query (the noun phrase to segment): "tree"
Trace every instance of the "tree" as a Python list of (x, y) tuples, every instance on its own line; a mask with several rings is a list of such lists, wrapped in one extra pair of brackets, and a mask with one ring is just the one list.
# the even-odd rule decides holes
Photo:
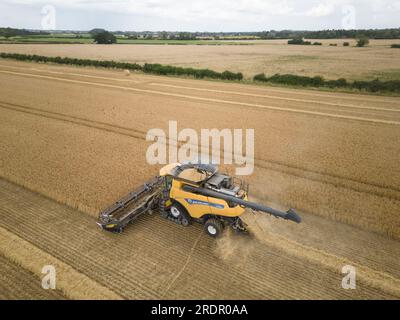
[(115, 35), (107, 31), (103, 31), (101, 32), (95, 33), (93, 36), (94, 42), (96, 42), (98, 44), (110, 44), (118, 42), (115, 36)]
[(1, 28), (0, 26), (0, 36), (3, 36), (8, 39), (8, 38), (18, 36), (22, 36), (41, 35), (50, 35), (50, 33), (41, 31), (31, 31), (23, 29), (17, 29), (8, 27), (6, 28)]
[(288, 40), (288, 44), (291, 45), (311, 45), (311, 42), (309, 41), (303, 41), (305, 40), (301, 37), (296, 37), (290, 40)]
[(135, 32), (130, 33), (128, 35), (128, 39), (130, 39), (134, 40), (138, 39), (138, 34)]
[(168, 38), (168, 33), (166, 31), (162, 31), (159, 35), (159, 38), (163, 40), (167, 40)]
[(105, 32), (107, 30), (99, 28), (95, 28), (89, 31), (89, 33), (93, 36), (99, 33)]
[(187, 32), (180, 32), (178, 36), (178, 40), (194, 40), (195, 38), (191, 33)]
[(17, 35), (17, 33), (15, 29), (9, 28), (5, 28), (3, 32), (3, 36), (7, 39), (11, 37), (13, 37)]
[(369, 44), (369, 39), (366, 37), (359, 37), (361, 38), (357, 39), (357, 45), (355, 46), (359, 47), (363, 47)]

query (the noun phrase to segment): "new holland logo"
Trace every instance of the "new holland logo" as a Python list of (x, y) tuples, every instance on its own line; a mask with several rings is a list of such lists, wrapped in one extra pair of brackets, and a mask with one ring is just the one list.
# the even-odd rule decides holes
[(223, 209), (224, 207), (223, 205), (209, 202), (198, 200), (185, 198), (185, 201), (191, 205), (202, 205), (211, 206), (219, 209)]

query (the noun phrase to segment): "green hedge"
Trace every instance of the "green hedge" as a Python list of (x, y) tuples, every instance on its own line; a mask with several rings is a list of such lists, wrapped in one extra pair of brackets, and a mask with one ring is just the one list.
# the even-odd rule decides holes
[(234, 73), (229, 71), (225, 71), (221, 73), (208, 69), (201, 69), (187, 68), (172, 66), (157, 64), (149, 64), (145, 63), (142, 69), (143, 72), (161, 75), (182, 75), (191, 76), (195, 78), (209, 78), (213, 79), (234, 80), (239, 80), (239, 81), (243, 79), (243, 73)]
[(394, 92), (400, 92), (400, 80), (379, 81), (381, 80), (378, 79), (374, 79), (376, 80), (368, 81), (355, 81), (352, 85), (352, 87), (357, 89), (364, 90), (372, 92), (379, 92), (383, 91)]
[(104, 61), (85, 59), (80, 59), (64, 57), (49, 57), (45, 56), (31, 55), (11, 53), (0, 53), (0, 57), (3, 58), (13, 59), (23, 61), (30, 61), (47, 63), (48, 62), (60, 64), (72, 65), (87, 66), (101, 67), (110, 68), (117, 68), (133, 70), (141, 70), (142, 68), (141, 66), (135, 63), (128, 63), (112, 61)]
[(313, 86), (318, 87), (323, 85), (324, 84), (324, 80), (323, 78), (319, 76), (313, 77), (302, 76), (287, 74), (282, 75), (278, 74), (276, 74), (267, 79), (270, 82), (284, 84), (292, 85)]
[(255, 81), (266, 82), (268, 81), (268, 79), (264, 73), (260, 73), (262, 74), (258, 74), (253, 77), (254, 82)]
[(195, 78), (207, 78), (227, 80), (243, 80), (243, 73), (234, 73), (229, 71), (219, 72), (207, 69), (198, 69), (178, 67), (158, 64), (145, 64), (142, 66), (138, 64), (104, 60), (106, 61), (84, 59), (80, 59), (64, 57), (52, 57), (44, 56), (9, 53), (0, 53), (0, 57), (3, 58), (13, 59), (22, 61), (47, 62), (60, 64), (84, 66), (88, 66), (134, 70), (139, 70), (148, 73), (163, 75), (180, 75), (191, 76)]
[(392, 43), (391, 48), (400, 48), (400, 44), (393, 44)]
[(301, 38), (294, 38), (296, 39), (292, 39), (288, 40), (288, 44), (291, 45), (311, 45), (311, 42), (309, 41), (305, 41)]
[(400, 80), (396, 80), (382, 81), (378, 79), (370, 81), (355, 81), (351, 83), (346, 80), (347, 79), (342, 78), (335, 80), (325, 80), (319, 76), (314, 77), (302, 76), (287, 74), (282, 75), (278, 74), (268, 77), (264, 73), (254, 76), (253, 79), (254, 81), (275, 83), (298, 86), (318, 87), (341, 88), (347, 88), (351, 89), (364, 90), (370, 92), (400, 92)]
[(349, 86), (349, 84), (346, 79), (342, 78), (335, 80), (328, 80), (324, 81), (324, 86), (331, 87), (331, 88), (340, 87), (344, 88), (348, 86)]

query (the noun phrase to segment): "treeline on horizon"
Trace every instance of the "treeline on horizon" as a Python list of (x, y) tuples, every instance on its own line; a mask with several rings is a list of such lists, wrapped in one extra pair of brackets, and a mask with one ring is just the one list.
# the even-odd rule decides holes
[[(216, 79), (234, 81), (242, 81), (244, 77), (242, 73), (237, 73), (229, 71), (219, 72), (208, 69), (198, 69), (156, 64), (146, 64), (142, 65), (135, 63), (101, 60), (82, 59), (63, 57), (53, 57), (12, 53), (4, 53), (0, 52), (0, 58), (11, 59), (22, 61), (32, 61), (36, 62), (98, 67), (123, 69), (159, 75), (187, 76), (199, 79)], [(369, 81), (363, 81), (359, 80), (350, 82), (343, 78), (335, 80), (327, 80), (320, 76), (316, 76), (312, 77), (289, 74), (276, 74), (268, 77), (263, 73), (253, 76), (252, 81), (257, 82), (269, 83), (293, 86), (310, 87), (319, 87), (357, 90), (376, 93), (383, 92), (400, 93), (400, 80), (393, 80), (383, 81), (376, 79)]]
[[(156, 39), (192, 40), (208, 38), (211, 39), (222, 39), (231, 37), (247, 39), (287, 39), (298, 38), (321, 39), (352, 38), (367, 37), (371, 39), (400, 39), (400, 28), (389, 28), (387, 29), (355, 29), (351, 30), (337, 29), (331, 29), (316, 31), (306, 31), (284, 30), (278, 31), (274, 30), (257, 32), (190, 32), (168, 31), (113, 31), (112, 34), (131, 38)], [(45, 31), (9, 28), (0, 28), (0, 36), (6, 37), (60, 34), (66, 33), (80, 35), (90, 33), (95, 30), (104, 30), (102, 29), (94, 29), (90, 31), (69, 31), (65, 30)]]
[(321, 39), (352, 38), (367, 37), (371, 39), (400, 39), (400, 28), (390, 28), (388, 29), (355, 29), (351, 30), (337, 29), (331, 29), (316, 31), (308, 31), (284, 30), (278, 31), (274, 30), (257, 32), (179, 32), (157, 31), (158, 32), (149, 31), (137, 32), (121, 31), (112, 32), (117, 35), (133, 36), (156, 37), (166, 39), (172, 39), (193, 40), (201, 38), (218, 39), (226, 37), (233, 37), (247, 39), (253, 38), (264, 39), (285, 39), (300, 38)]
[(25, 29), (17, 29), (8, 27), (4, 28), (5, 27), (0, 27), (0, 36), (6, 37), (6, 38), (10, 37), (21, 36), (30, 36), (41, 35), (39, 36), (46, 35), (50, 35), (50, 33), (46, 31), (37, 31)]
[(366, 37), (372, 39), (396, 39), (400, 38), (400, 28), (392, 28), (390, 29), (360, 29), (348, 30), (338, 29), (315, 31), (293, 31), (289, 30), (275, 31), (265, 31), (258, 34), (261, 39), (287, 39), (291, 38), (326, 39), (340, 39), (355, 38)]

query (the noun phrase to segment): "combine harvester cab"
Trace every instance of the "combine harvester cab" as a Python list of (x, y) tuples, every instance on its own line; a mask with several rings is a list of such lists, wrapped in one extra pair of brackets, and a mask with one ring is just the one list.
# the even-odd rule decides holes
[(302, 218), (292, 209), (284, 212), (248, 201), (248, 185), (239, 179), (219, 172), (216, 166), (205, 164), (183, 164), (176, 163), (167, 165), (160, 170), (160, 175), (146, 183), (117, 202), (112, 206), (101, 212), (99, 226), (106, 230), (120, 232), (131, 222), (141, 215), (153, 209), (158, 209), (162, 216), (178, 224), (186, 226), (194, 221), (202, 223), (207, 234), (214, 237), (219, 236), (227, 225), (238, 231), (246, 232), (246, 226), (240, 218), (247, 208), (254, 211), (267, 213), (276, 217), (300, 223)]

